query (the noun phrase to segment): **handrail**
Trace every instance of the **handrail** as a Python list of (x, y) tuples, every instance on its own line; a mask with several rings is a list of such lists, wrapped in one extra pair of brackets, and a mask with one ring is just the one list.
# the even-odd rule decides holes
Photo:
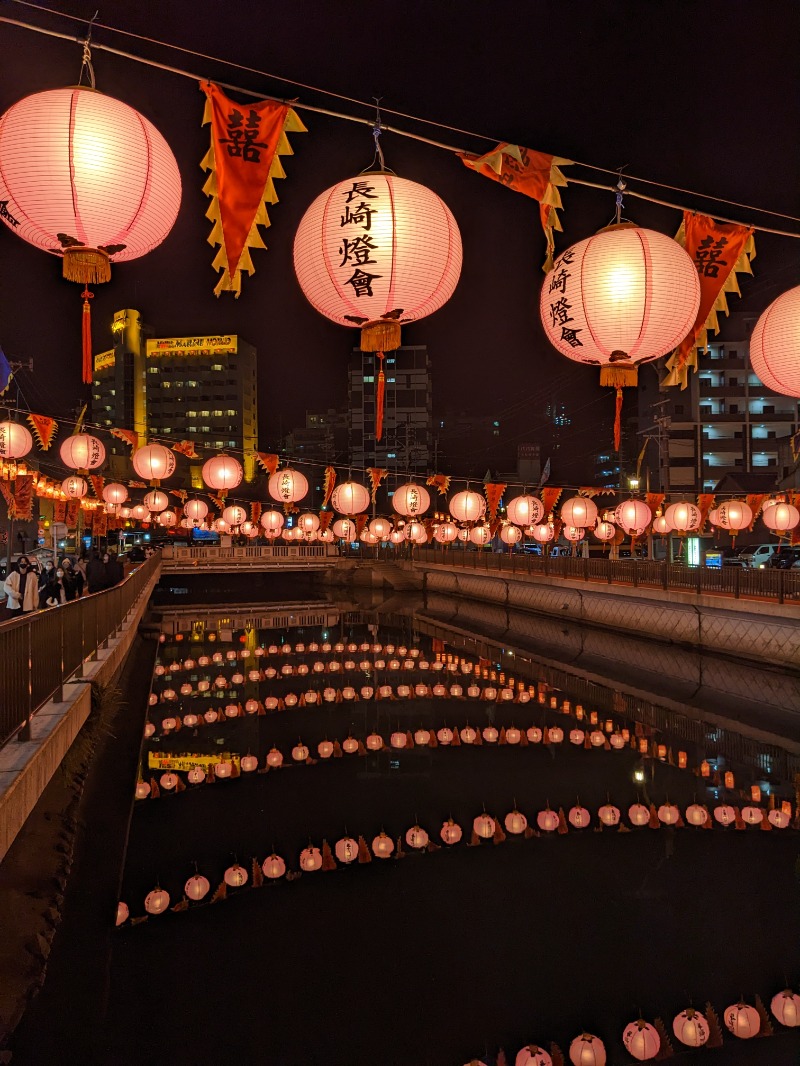
[(127, 575), (119, 585), (104, 591), (85, 596), (55, 608), (46, 609), (0, 625), (0, 746), (16, 733), (21, 741), (30, 739), (30, 722), (33, 715), (47, 700), (63, 701), (63, 685), (72, 676), (82, 677), (84, 663), (96, 659), (98, 648), (107, 647), (109, 641), (120, 629), (130, 611), (143, 593), (160, 564), (160, 556), (154, 555)]

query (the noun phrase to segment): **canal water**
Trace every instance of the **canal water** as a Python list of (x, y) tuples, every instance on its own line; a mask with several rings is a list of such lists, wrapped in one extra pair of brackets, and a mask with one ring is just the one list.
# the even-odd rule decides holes
[[(556, 1061), (583, 1030), (601, 1037), (611, 1064), (632, 1062), (621, 1040), (627, 1022), (661, 1019), (681, 1062), (796, 1064), (800, 1042), (768, 1013), (771, 996), (800, 978), (800, 923), (795, 816), (797, 682), (792, 675), (537, 617), (536, 622), (478, 602), (352, 594), (340, 601), (294, 579), (246, 578), (203, 589), (177, 577), (163, 584), (155, 599), (162, 636), (147, 707), (131, 708), (147, 725), (121, 888), (127, 914), (114, 935), (105, 1036), (109, 1063), (432, 1064), (512, 1062), (524, 1044), (539, 1043)], [(671, 1019), (691, 1005), (720, 1020), (723, 1046), (689, 1051), (674, 1037)], [(767, 1006), (762, 1023), (775, 1034), (744, 1043), (724, 1029), (724, 1011), (739, 1001)]]

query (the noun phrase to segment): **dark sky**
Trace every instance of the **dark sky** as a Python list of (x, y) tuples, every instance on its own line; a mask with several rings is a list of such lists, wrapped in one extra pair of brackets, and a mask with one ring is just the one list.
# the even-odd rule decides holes
[[(381, 95), (385, 106), (556, 154), (795, 215), (799, 215), (797, 51), (800, 20), (795, 2), (597, 2), (414, 0), (368, 3), (151, 0), (139, 3), (104, 0), (99, 21), (362, 99)], [(268, 252), (254, 252), (256, 274), (244, 280), (242, 297), (215, 297), (200, 162), (208, 146), (208, 131), (200, 126), (203, 98), (195, 82), (98, 51), (93, 54), (98, 88), (131, 104), (153, 121), (174, 148), (184, 183), (181, 213), (169, 238), (149, 256), (115, 268), (112, 283), (99, 288), (93, 304), (95, 349), (106, 347), (112, 311), (136, 306), (161, 335), (239, 333), (259, 350), (262, 445), (270, 446), (308, 410), (338, 405), (345, 399), (347, 356), (358, 334), (329, 323), (306, 302), (294, 277), (291, 254), (294, 231), (306, 207), (320, 191), (370, 165), (372, 146), (369, 128), (303, 112), (310, 133), (296, 136), (266, 237)], [(549, 394), (565, 400), (588, 425), (608, 411), (594, 374), (563, 359), (545, 341), (537, 318), (543, 244), (536, 204), (472, 173), (446, 152), (388, 133), (382, 138), (388, 165), (401, 175), (428, 185), (447, 201), (460, 226), (464, 249), (463, 278), (447, 306), (403, 332), (406, 343), (427, 343), (433, 361), (435, 408), (459, 407), (479, 413), (525, 411), (532, 435)], [(61, 280), (59, 263), (1, 228), (0, 233), (0, 343), (10, 357), (35, 359), (35, 374), (22, 380), (33, 409), (63, 412), (80, 401), (80, 303), (77, 287)], [(0, 24), (0, 111), (28, 93), (76, 82), (81, 47)], [(95, 39), (218, 79), (364, 116), (371, 112), (303, 89), (96, 29)], [(760, 235), (755, 281), (746, 281), (740, 309), (760, 309), (800, 279), (796, 241)], [(565, 191), (561, 249), (611, 221), (613, 196), (573, 186)], [(671, 234), (680, 222), (679, 212), (630, 199), (626, 216)], [(491, 148), (491, 142), (386, 116), (387, 120), (475, 152)], [(0, 13), (78, 35), (80, 25), (6, 1)], [(800, 226), (736, 208), (716, 213), (797, 230)], [(86, 18), (100, 0), (65, 0), (52, 8)], [(713, 212), (712, 202), (661, 192), (667, 198)]]

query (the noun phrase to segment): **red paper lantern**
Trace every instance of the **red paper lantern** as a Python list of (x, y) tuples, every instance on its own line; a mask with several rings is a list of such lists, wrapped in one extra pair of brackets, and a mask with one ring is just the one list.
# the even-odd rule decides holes
[(780, 295), (760, 316), (753, 331), (750, 343), (750, 357), (753, 370), (767, 388), (780, 394), (795, 397), (800, 397), (800, 294), (800, 285)]

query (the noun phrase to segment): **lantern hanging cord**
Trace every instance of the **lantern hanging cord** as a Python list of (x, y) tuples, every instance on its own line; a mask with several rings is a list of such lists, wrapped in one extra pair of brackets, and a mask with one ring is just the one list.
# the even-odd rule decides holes
[(84, 73), (85, 71), (88, 75), (90, 87), (96, 89), (95, 76), (92, 62), (90, 44), (91, 46), (92, 26), (100, 11), (96, 11), (89, 23), (86, 37), (83, 41), (83, 51), (81, 68), (78, 80), (78, 85), (82, 84)]
[[(91, 24), (101, 29), (209, 62), (218, 63), (230, 68), (287, 84), (362, 107), (371, 107), (364, 101), (217, 57), (99, 22), (94, 17)], [(272, 100), (289, 105), (298, 110), (303, 110), (375, 128), (374, 120), (259, 92), (237, 85), (212, 79), (220, 87), (258, 100)], [(628, 180), (665, 189), (701, 199), (800, 223), (800, 217), (703, 193), (628, 174)], [(94, 42), (93, 47), (128, 60), (199, 82), (208, 81), (208, 77), (111, 46)], [(499, 143), (502, 139), (470, 131), (416, 115), (386, 108), (386, 113), (405, 119), (490, 143)], [(381, 131), (388, 131), (461, 156), (473, 154), (469, 150), (381, 123)], [(74, 41), (74, 36), (0, 15), (2, 22), (58, 39)], [(798, 239), (800, 234), (728, 218), (713, 212), (715, 220), (738, 225), (751, 225), (758, 231)], [(14, 4), (78, 22), (85, 22), (79, 17), (56, 11), (28, 0), (10, 0)], [(679, 211), (691, 209), (684, 204), (677, 204), (639, 192), (627, 191), (627, 195)], [(569, 184), (615, 192), (615, 187), (570, 176)], [(571, 164), (600, 173), (618, 176), (618, 171), (571, 159)]]

